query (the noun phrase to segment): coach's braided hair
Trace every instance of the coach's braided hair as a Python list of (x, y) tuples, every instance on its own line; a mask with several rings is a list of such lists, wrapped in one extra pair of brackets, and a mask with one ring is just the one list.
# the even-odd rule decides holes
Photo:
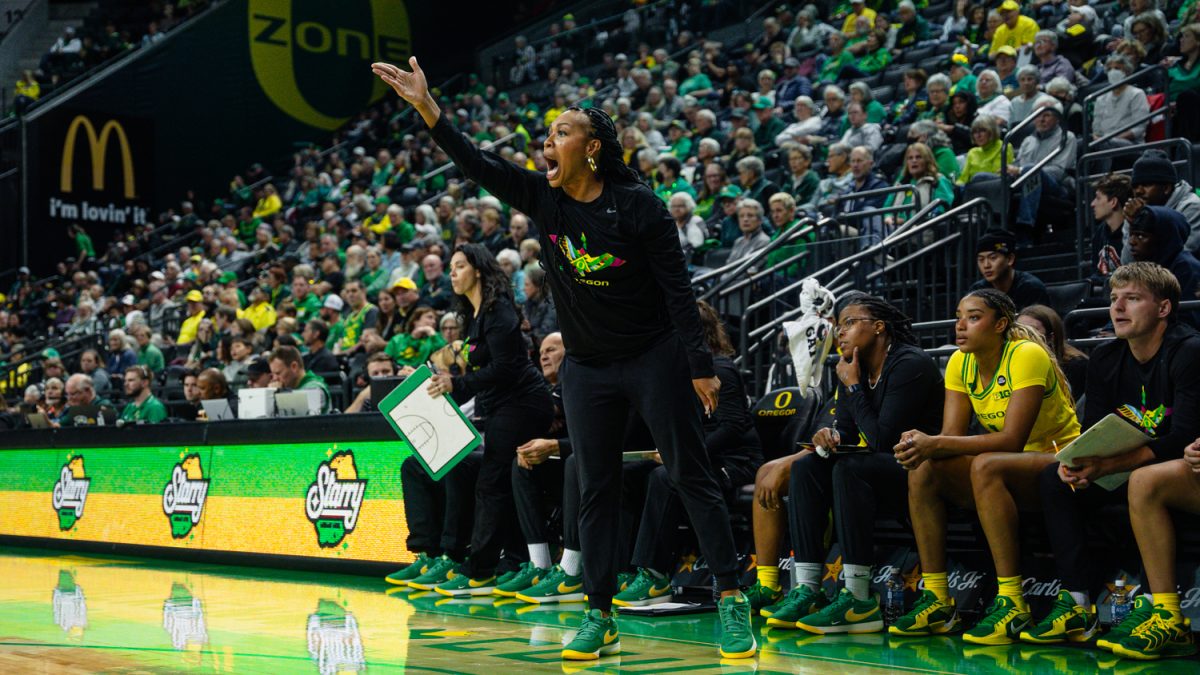
[(601, 145), (599, 152), (593, 156), (596, 166), (596, 174), (602, 179), (620, 182), (641, 182), (641, 176), (623, 161), (623, 151), (618, 138), (615, 125), (611, 117), (601, 109), (573, 106), (566, 110), (582, 112), (588, 119), (590, 124), (588, 137), (599, 141)]
[[(1046, 353), (1053, 367), (1058, 385), (1067, 385), (1068, 380), (1059, 363), (1054, 351), (1039, 332), (1028, 326), (1017, 323), (1017, 309), (1011, 298), (1006, 294), (993, 288), (986, 288), (969, 292), (966, 297), (978, 297), (991, 309), (996, 313), (997, 320), (1001, 318), (1008, 319), (1004, 334), (1005, 341), (1016, 340), (1025, 340), (1035, 343)], [(1070, 406), (1074, 410), (1074, 400), (1068, 391), (1067, 399)]]
[(880, 297), (864, 293), (856, 293), (849, 296), (843, 301), (841, 309), (851, 306), (858, 306), (864, 308), (871, 317), (885, 324), (885, 328), (893, 341), (914, 346), (918, 344), (917, 338), (913, 332), (911, 319), (899, 309), (887, 301)]

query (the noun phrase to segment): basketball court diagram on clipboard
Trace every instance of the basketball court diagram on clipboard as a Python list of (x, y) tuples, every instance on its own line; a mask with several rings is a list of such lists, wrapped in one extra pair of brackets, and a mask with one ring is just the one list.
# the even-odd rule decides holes
[(481, 443), (481, 436), (449, 395), (429, 396), (426, 386), (433, 374), (428, 367), (422, 366), (409, 376), (378, 404), (378, 408), (398, 435), (412, 447), (417, 458), (433, 479), (438, 480)]

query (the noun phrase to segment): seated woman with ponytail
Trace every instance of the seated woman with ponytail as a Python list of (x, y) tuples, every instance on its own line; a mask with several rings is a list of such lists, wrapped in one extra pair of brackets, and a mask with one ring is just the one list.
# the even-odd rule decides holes
[[(973, 290), (958, 305), (955, 328), (957, 349), (946, 368), (946, 389), (942, 433), (931, 436), (916, 428), (903, 434), (894, 449), (900, 464), (909, 471), (909, 507), (923, 571), (924, 591), (916, 606), (889, 628), (892, 635), (919, 636), (954, 632), (961, 622), (947, 585), (945, 544), (947, 504), (977, 510), (995, 562), (999, 593), (984, 618), (962, 636), (965, 641), (986, 645), (1012, 644), (1030, 623), (1029, 609), (1023, 597), (1019, 570), (1018, 511), (1039, 509), (1038, 473), (1054, 461), (1054, 452), (1081, 434), (1066, 378), (1038, 332), (1016, 322), (1016, 309), (1008, 296), (994, 289)], [(968, 436), (972, 412), (987, 434)]]
[[(941, 426), (943, 384), (937, 365), (916, 344), (909, 319), (895, 307), (878, 297), (857, 293), (845, 300), (839, 315), (837, 339), (842, 357), (836, 368), (838, 379), (835, 425), (818, 430), (812, 439), (814, 448), (766, 464), (758, 474), (754, 512), (759, 582), (747, 593), (760, 604), (779, 600), (776, 558), (779, 543), (766, 537), (776, 513), (785, 512), (790, 522), (794, 556), (792, 589), (783, 601), (760, 610), (771, 626), (802, 629), (813, 633), (876, 632), (883, 628), (878, 599), (869, 590), (874, 549), (873, 524), (878, 513), (903, 513), (907, 502), (905, 473), (891, 453), (903, 430), (913, 425), (932, 433)], [(831, 604), (820, 591), (826, 556), (824, 537), (831, 508), (837, 537), (843, 548), (846, 586)], [(780, 498), (786, 492), (791, 498), (785, 510)], [(863, 446), (863, 452), (840, 452), (854, 446)]]

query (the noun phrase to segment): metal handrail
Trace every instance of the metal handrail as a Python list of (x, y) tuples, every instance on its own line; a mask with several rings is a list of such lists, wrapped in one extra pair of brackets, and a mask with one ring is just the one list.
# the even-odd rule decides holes
[[(1073, 330), (1079, 322), (1088, 318), (1109, 317), (1109, 306), (1098, 307), (1076, 309), (1069, 312), (1063, 317), (1064, 329), (1067, 335), (1072, 334)], [(1200, 309), (1200, 300), (1188, 300), (1179, 302), (1173, 314), (1177, 313), (1184, 310), (1193, 310)]]
[[(506, 143), (513, 138), (519, 135), (517, 132), (513, 132), (497, 140), (488, 142), (480, 146), (482, 150), (490, 150), (501, 145)], [(422, 175), (421, 180), (425, 181), (447, 171), (455, 165), (452, 161), (427, 173)]]
[(872, 190), (857, 192), (853, 192), (837, 196), (834, 200), (835, 207), (842, 202), (857, 199), (886, 195), (908, 191), (912, 191), (915, 187), (912, 183), (901, 185), (895, 185), (884, 188), (879, 188)]
[[(1063, 114), (1052, 107), (1043, 107), (1036, 110), (1006, 133), (1002, 141), (1000, 151), (1000, 169), (999, 174), (1001, 186), (1001, 222), (1004, 228), (1008, 227), (1010, 204), (1013, 189), (1020, 187), (1032, 176), (1036, 176), (1043, 167), (1066, 150), (1071, 134), (1063, 125)], [(1034, 164), (1029, 170), (1022, 172), (1014, 181), (1008, 172), (1007, 151), (1012, 147), (1012, 140), (1019, 131), (1034, 123), (1037, 117), (1046, 112), (1051, 112), (1059, 117), (1060, 145), (1054, 151)], [(1014, 152), (1014, 164), (1016, 159)]]
[[(981, 204), (987, 204), (987, 200), (981, 197), (972, 200), (935, 216), (907, 231), (901, 238), (888, 238), (861, 251), (841, 259), (824, 268), (809, 275), (768, 297), (758, 301), (745, 309), (747, 314), (776, 301), (783, 295), (797, 291), (807, 278), (814, 278), (840, 268), (850, 268), (860, 261), (884, 253), (887, 247), (915, 236), (932, 227), (968, 211)], [(800, 310), (792, 310), (749, 332), (750, 337), (756, 337), (776, 327), (796, 314)], [(932, 202), (927, 208), (935, 207)]]
[[(1083, 101), (1083, 145), (1081, 154), (1085, 154), (1092, 143), (1090, 139), (1091, 133), (1091, 113), (1094, 109), (1088, 106), (1093, 103), (1102, 95), (1141, 79), (1151, 74), (1155, 74), (1163, 78), (1167, 78), (1167, 69), (1160, 64), (1156, 65), (1138, 70), (1116, 83), (1110, 83), (1088, 95)], [(1138, 124), (1134, 123), (1116, 133), (1120, 133)], [(1164, 110), (1150, 111), (1159, 114), (1165, 114)], [(1099, 143), (1106, 139), (1102, 139), (1094, 142)]]
[(699, 299), (707, 301), (734, 279), (774, 251), (801, 237), (813, 232), (818, 224), (814, 219), (805, 217), (789, 230), (749, 256), (730, 262), (723, 266), (692, 279), (693, 285), (701, 284), (710, 279), (718, 277), (724, 279), (701, 295)]

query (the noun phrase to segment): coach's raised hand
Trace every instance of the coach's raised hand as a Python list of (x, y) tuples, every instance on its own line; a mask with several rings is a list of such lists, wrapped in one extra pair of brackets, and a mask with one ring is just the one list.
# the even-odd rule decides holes
[(372, 71), (394, 90), (402, 98), (415, 108), (429, 127), (433, 127), (440, 115), (440, 108), (430, 93), (426, 77), (415, 56), (411, 56), (408, 61), (412, 71), (407, 73), (397, 66), (382, 62), (372, 63)]

